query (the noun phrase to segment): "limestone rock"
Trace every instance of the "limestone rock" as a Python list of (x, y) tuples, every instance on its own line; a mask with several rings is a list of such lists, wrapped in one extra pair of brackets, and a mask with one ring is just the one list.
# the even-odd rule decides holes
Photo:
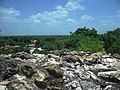
[(8, 60), (1, 61), (0, 64), (0, 80), (4, 80), (7, 79), (13, 75), (17, 73), (18, 73), (19, 68), (21, 61), (13, 59), (6, 59)]
[(5, 87), (7, 86), (4, 86), (0, 85), (0, 90), (9, 90)]
[(96, 53), (86, 52), (79, 52), (67, 50), (54, 50), (56, 51), (51, 51), (49, 55), (41, 54), (29, 54), (22, 52), (17, 53), (12, 55), (0, 55), (0, 90), (49, 90), (120, 90), (120, 65), (119, 56), (112, 56), (105, 53), (100, 52)]
[(20, 57), (18, 58), (25, 59), (32, 59), (34, 57), (32, 55), (24, 52), (19, 52), (17, 53), (12, 55), (13, 58)]
[(106, 72), (100, 72), (99, 71), (98, 76), (104, 78), (102, 79), (106, 79), (106, 80), (111, 82), (120, 83), (120, 71), (108, 71)]

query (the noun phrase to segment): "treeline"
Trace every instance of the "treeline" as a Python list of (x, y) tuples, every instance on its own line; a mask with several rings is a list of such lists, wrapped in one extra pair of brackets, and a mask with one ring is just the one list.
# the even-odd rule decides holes
[(40, 47), (45, 50), (43, 51), (35, 50), (36, 53), (46, 53), (51, 50), (60, 50), (67, 49), (79, 51), (85, 51), (96, 52), (107, 51), (105, 52), (113, 54), (115, 53), (120, 54), (120, 28), (116, 28), (118, 29), (111, 31), (106, 32), (108, 33), (102, 34), (98, 34), (96, 30), (94, 28), (90, 29), (85, 27), (83, 28), (79, 28), (74, 32), (70, 32), (70, 35), (62, 36), (5, 36), (0, 37), (0, 54), (5, 54), (14, 53), (22, 51), (28, 52), (29, 54), (30, 47), (29, 49), (29, 44), (35, 44), (36, 49), (37, 48)]
[(120, 28), (116, 28), (118, 29), (111, 31), (107, 31), (107, 33), (100, 35), (100, 40), (104, 42), (104, 46), (105, 50), (107, 53), (111, 53), (114, 54), (115, 53), (120, 54)]

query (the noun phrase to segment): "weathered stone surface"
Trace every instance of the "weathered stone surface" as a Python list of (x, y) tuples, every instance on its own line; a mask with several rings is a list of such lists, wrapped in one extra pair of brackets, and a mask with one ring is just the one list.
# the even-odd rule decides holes
[(0, 85), (0, 90), (9, 90), (5, 87), (7, 86), (4, 86)]
[(20, 67), (21, 71), (26, 77), (31, 78), (35, 72), (31, 66), (23, 65), (25, 66), (22, 66)]
[(120, 61), (120, 55), (118, 54), (114, 54), (113, 57), (119, 59)]
[(7, 59), (9, 60), (4, 60), (0, 62), (0, 79), (1, 81), (7, 79), (13, 75), (17, 73), (18, 73), (19, 68), (21, 61), (13, 59)]
[(100, 72), (99, 71), (98, 76), (102, 77), (102, 78), (107, 80), (108, 81), (118, 83), (120, 83), (120, 71), (108, 71), (106, 72)]
[(120, 90), (120, 88), (116, 86), (110, 85), (107, 86), (103, 89), (106, 90)]
[(66, 55), (61, 59), (70, 63), (71, 62), (76, 63), (74, 62), (78, 62), (82, 64), (82, 62), (79, 57), (80, 56), (73, 55), (75, 56), (71, 55)]
[(75, 90), (73, 89), (78, 90), (80, 90), (78, 89), (82, 90), (79, 82), (75, 80), (74, 81), (67, 83), (64, 88), (66, 90)]
[(95, 84), (94, 82), (85, 80), (86, 81), (80, 81), (81, 86), (83, 90), (102, 90), (102, 87), (101, 89), (100, 85)]
[(18, 58), (25, 59), (29, 59), (33, 58), (33, 56), (27, 53), (23, 52), (19, 52), (17, 53), (12, 55), (13, 58), (20, 57)]
[(43, 60), (46, 58), (45, 55), (46, 54), (33, 54), (34, 59)]
[(23, 52), (17, 53), (13, 55), (0, 55), (0, 90), (120, 90), (120, 66), (119, 55), (115, 56), (108, 55), (105, 53), (97, 52), (99, 53), (84, 52), (80, 52), (65, 50), (57, 50), (55, 51), (51, 51), (49, 55), (41, 54), (28, 54)]

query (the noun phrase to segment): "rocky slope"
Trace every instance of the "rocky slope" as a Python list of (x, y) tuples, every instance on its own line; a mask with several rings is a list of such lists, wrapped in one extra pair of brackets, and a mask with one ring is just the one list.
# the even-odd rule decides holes
[(0, 55), (0, 90), (120, 90), (120, 55), (113, 55), (115, 56), (108, 55), (104, 53), (99, 52), (97, 53), (84, 52), (68, 51), (59, 51), (55, 50), (57, 51), (51, 51), (50, 54), (46, 55), (42, 54), (28, 54), (23, 52), (17, 53), (13, 55)]

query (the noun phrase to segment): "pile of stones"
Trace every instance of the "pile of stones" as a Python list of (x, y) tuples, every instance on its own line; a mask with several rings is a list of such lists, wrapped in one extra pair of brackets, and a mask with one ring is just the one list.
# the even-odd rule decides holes
[(48, 55), (42, 54), (29, 54), (24, 52), (20, 52), (15, 54), (4, 55), (0, 55), (0, 90), (120, 90), (120, 55), (117, 54), (113, 55), (109, 55), (105, 53), (101, 52), (96, 53), (86, 52), (80, 51), (80, 52), (65, 50), (57, 50), (55, 51), (50, 51)]

